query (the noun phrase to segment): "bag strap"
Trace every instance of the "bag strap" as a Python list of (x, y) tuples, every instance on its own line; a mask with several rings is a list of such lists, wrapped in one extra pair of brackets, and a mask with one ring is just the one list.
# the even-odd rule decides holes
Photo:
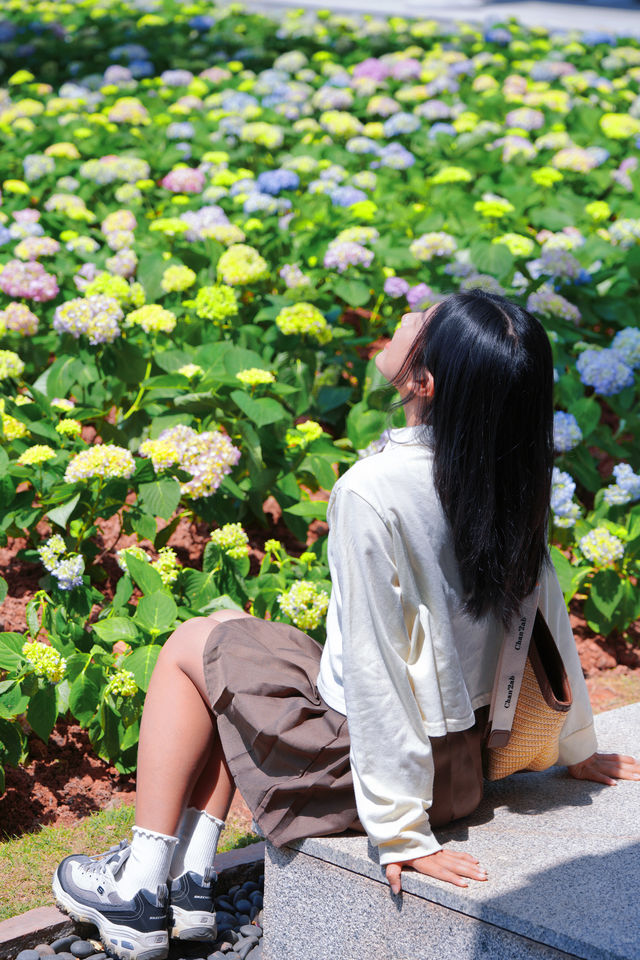
[(505, 632), (493, 688), (489, 719), (487, 747), (493, 748), (506, 746), (510, 738), (513, 720), (522, 682), (530, 641), (537, 611), (540, 589), (539, 582), (533, 591), (522, 603), (519, 616), (514, 622), (509, 631)]

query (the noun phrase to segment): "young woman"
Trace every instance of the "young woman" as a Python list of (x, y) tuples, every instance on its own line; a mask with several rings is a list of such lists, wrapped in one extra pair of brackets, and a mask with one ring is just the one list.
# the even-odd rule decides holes
[(588, 696), (560, 587), (546, 550), (553, 449), (552, 363), (547, 334), (534, 316), (504, 298), (477, 292), (452, 295), (425, 313), (409, 312), (376, 362), (381, 373), (399, 389), (408, 426), (393, 430), (386, 449), (355, 464), (335, 485), (329, 505), (329, 562), (333, 585), (324, 649), (295, 628), (228, 610), (183, 623), (164, 644), (147, 695), (141, 728), (134, 841), (94, 858), (77, 854), (62, 861), (53, 880), (57, 902), (74, 917), (96, 923), (107, 949), (127, 960), (165, 958), (169, 937), (214, 939), (213, 867), (218, 839), (236, 784), (265, 835), (278, 845), (299, 837), (363, 828), (378, 851), (393, 893), (399, 893), (404, 866), (460, 886), (487, 879), (487, 872), (472, 855), (441, 848), (431, 828), (471, 812), (479, 800), (434, 781), (434, 756), (443, 746), (459, 755), (462, 770), (477, 762), (474, 746), (484, 729), (504, 630), (539, 578), (541, 585), (539, 604), (564, 659), (574, 698), (562, 732), (560, 759), (572, 776), (612, 785), (616, 777), (640, 780), (640, 764), (629, 756), (598, 754)]

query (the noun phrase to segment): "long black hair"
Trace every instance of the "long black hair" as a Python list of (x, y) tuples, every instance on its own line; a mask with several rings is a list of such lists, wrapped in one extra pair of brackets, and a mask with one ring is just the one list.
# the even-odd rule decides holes
[[(435, 486), (452, 533), (465, 596), (465, 611), (477, 620), (491, 611), (507, 626), (525, 596), (533, 590), (544, 563), (548, 561), (547, 537), (553, 458), (553, 368), (550, 344), (543, 326), (530, 312), (503, 297), (477, 290), (449, 295), (430, 312), (393, 384), (397, 386), (410, 378), (419, 385), (427, 369), (435, 380), (433, 396), (421, 398), (420, 420), (432, 428)], [(402, 402), (417, 398), (414, 390)]]

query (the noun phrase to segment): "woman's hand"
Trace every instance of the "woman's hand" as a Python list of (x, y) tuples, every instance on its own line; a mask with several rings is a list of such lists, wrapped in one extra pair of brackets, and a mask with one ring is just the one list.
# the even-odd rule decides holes
[(640, 780), (640, 763), (633, 757), (617, 754), (606, 754), (594, 753), (592, 756), (576, 764), (568, 766), (570, 775), (578, 779), (584, 779), (611, 785), (617, 785), (615, 778), (630, 780)]
[(458, 886), (467, 887), (468, 885), (464, 878), (469, 878), (477, 880), (488, 880), (486, 870), (480, 867), (478, 860), (470, 854), (445, 849), (441, 849), (435, 853), (410, 860), (394, 863), (389, 863), (386, 867), (386, 876), (393, 893), (397, 895), (401, 890), (401, 871), (403, 867), (410, 866), (423, 874), (446, 881)]

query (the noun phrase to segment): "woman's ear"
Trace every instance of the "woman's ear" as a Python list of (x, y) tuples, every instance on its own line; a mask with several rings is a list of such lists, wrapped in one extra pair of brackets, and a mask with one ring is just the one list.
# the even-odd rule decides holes
[(422, 377), (417, 381), (412, 378), (410, 378), (407, 385), (412, 393), (418, 396), (430, 399), (433, 397), (434, 389), (434, 380), (432, 375), (429, 371), (425, 371)]

